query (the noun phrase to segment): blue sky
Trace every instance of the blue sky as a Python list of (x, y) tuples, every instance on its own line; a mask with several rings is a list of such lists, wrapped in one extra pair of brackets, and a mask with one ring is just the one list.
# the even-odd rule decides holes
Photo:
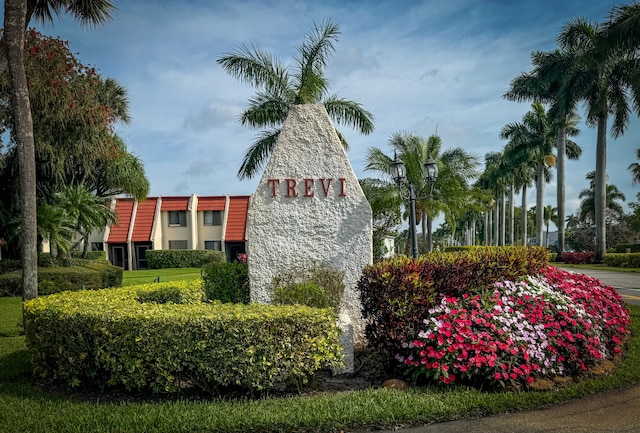
[[(513, 77), (530, 69), (530, 51), (553, 49), (559, 29), (570, 19), (581, 15), (592, 21), (603, 21), (616, 1), (591, 0), (533, 1), (509, 0), (343, 1), (227, 1), (185, 0), (165, 1), (140, 0), (115, 2), (118, 9), (111, 22), (100, 28), (82, 28), (69, 17), (38, 28), (46, 34), (64, 38), (82, 62), (96, 67), (105, 76), (113, 78), (128, 89), (133, 123), (116, 127), (131, 151), (142, 159), (151, 184), (150, 195), (251, 195), (260, 177), (241, 182), (235, 177), (245, 150), (259, 131), (241, 126), (237, 119), (255, 89), (228, 76), (217, 64), (215, 59), (243, 44), (253, 44), (270, 52), (289, 65), (298, 44), (315, 23), (330, 18), (339, 23), (342, 35), (326, 70), (332, 91), (361, 103), (375, 115), (375, 131), (366, 137), (346, 127), (339, 128), (351, 145), (348, 155), (357, 177), (372, 177), (376, 174), (364, 171), (366, 149), (375, 145), (389, 152), (388, 139), (394, 132), (405, 131), (427, 136), (437, 131), (443, 142), (443, 148), (462, 147), (484, 158), (485, 153), (501, 150), (505, 143), (499, 137), (499, 130), (509, 122), (519, 121), (530, 104), (505, 101), (502, 97)], [(628, 165), (635, 160), (635, 154), (640, 145), (640, 120), (634, 115), (625, 136), (616, 140), (608, 136), (608, 180), (624, 191), (628, 201), (635, 201), (640, 186), (632, 186)], [(589, 185), (584, 176), (595, 168), (595, 129), (586, 127), (583, 116), (580, 135), (574, 140), (584, 148), (581, 161), (567, 163), (567, 213), (577, 212), (579, 192)], [(555, 179), (545, 187), (545, 204), (555, 205)], [(534, 204), (535, 192), (528, 194), (530, 205)]]

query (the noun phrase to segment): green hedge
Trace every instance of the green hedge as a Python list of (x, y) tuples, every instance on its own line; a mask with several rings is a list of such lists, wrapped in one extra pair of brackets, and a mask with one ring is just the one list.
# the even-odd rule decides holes
[(146, 250), (146, 256), (149, 268), (150, 269), (181, 268), (195, 268), (203, 267), (205, 264), (215, 262), (224, 262), (226, 259), (225, 253), (220, 251), (204, 250)]
[(640, 253), (608, 253), (603, 255), (603, 263), (608, 266), (612, 267), (635, 268), (640, 268)]
[(549, 251), (542, 247), (479, 247), (463, 252), (424, 254), (417, 259), (398, 257), (369, 266), (364, 269), (358, 287), (361, 298), (366, 336), (371, 347), (383, 350), (392, 355), (417, 334), (429, 309), (437, 300), (439, 295), (461, 296), (473, 289), (487, 287), (497, 281), (514, 280), (521, 276), (536, 274), (542, 268), (548, 265)]
[(640, 253), (640, 243), (635, 243), (637, 244), (620, 244), (615, 247), (615, 253), (626, 253), (628, 248), (629, 249), (631, 253)]
[[(122, 387), (129, 391), (178, 392), (187, 387), (215, 391), (230, 387), (239, 387), (256, 391), (272, 389), (292, 381), (303, 382), (318, 369), (340, 367), (342, 363), (335, 312), (300, 306), (287, 306), (228, 304), (198, 302), (203, 293), (200, 280), (130, 286), (106, 291), (67, 292), (27, 301), (24, 305), (24, 326), (35, 375), (63, 382), (70, 386)], [(180, 297), (175, 297), (176, 289), (180, 292)]]
[[(118, 287), (122, 285), (123, 269), (106, 263), (91, 262), (83, 266), (57, 267), (38, 268), (38, 295), (46, 295), (66, 291), (74, 291), (86, 289), (99, 289), (111, 287)], [(21, 296), (22, 292), (21, 285), (21, 270), (0, 275), (0, 296)]]
[(249, 303), (249, 290), (248, 267), (246, 263), (238, 262), (223, 262), (217, 263), (213, 262), (204, 266), (201, 271), (204, 290), (208, 299), (213, 300), (218, 300), (224, 303)]

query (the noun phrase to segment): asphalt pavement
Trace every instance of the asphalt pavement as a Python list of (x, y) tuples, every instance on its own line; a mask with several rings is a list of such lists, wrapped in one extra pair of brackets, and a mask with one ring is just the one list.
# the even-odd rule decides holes
[[(455, 432), (474, 433), (577, 433), (640, 432), (640, 383), (626, 388), (595, 394), (556, 405), (539, 409), (515, 413), (508, 413), (490, 417), (460, 420), (398, 430), (393, 431), (404, 433), (451, 433)], [(602, 282), (617, 289), (627, 303), (640, 305), (640, 273), (632, 273), (568, 268), (563, 266), (563, 269), (585, 274), (598, 279)]]

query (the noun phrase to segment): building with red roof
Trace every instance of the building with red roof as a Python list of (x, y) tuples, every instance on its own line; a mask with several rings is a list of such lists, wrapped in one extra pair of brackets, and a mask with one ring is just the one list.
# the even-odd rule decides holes
[(90, 239), (92, 250), (106, 250), (107, 257), (114, 265), (129, 269), (147, 269), (146, 250), (170, 249), (215, 250), (226, 252), (228, 260), (236, 259), (237, 255), (245, 252), (247, 212), (250, 196), (172, 196), (150, 197), (143, 201), (138, 201), (128, 198), (115, 198), (112, 202), (112, 209), (117, 213), (117, 222), (106, 228), (104, 232), (94, 233)]

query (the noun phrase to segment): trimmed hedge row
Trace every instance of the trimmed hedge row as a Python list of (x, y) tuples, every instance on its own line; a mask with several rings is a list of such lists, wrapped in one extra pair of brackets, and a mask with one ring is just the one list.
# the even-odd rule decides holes
[[(47, 295), (64, 291), (76, 291), (86, 289), (99, 289), (122, 286), (123, 270), (108, 263), (85, 261), (84, 266), (53, 267), (38, 268), (38, 294)], [(21, 296), (22, 292), (21, 285), (22, 274), (21, 269), (0, 275), (0, 296)]]
[(146, 258), (150, 269), (181, 268), (198, 268), (213, 262), (224, 262), (226, 259), (225, 253), (220, 251), (206, 250), (146, 250)]
[(626, 253), (628, 248), (629, 249), (631, 253), (640, 253), (640, 243), (637, 243), (633, 244), (620, 244), (615, 247), (615, 253)]
[(150, 390), (154, 392), (177, 392), (187, 387), (209, 390), (238, 387), (257, 391), (271, 389), (291, 381), (303, 382), (319, 368), (341, 366), (342, 358), (335, 313), (331, 311), (300, 306), (281, 306), (208, 303), (199, 302), (203, 295), (200, 280), (130, 286), (106, 291), (67, 292), (24, 302), (24, 323), (27, 347), (30, 351), (35, 375), (60, 381), (72, 386), (122, 387), (128, 390)]
[(608, 266), (614, 267), (633, 268), (640, 268), (640, 253), (608, 253), (603, 255), (603, 263)]
[(393, 355), (402, 345), (416, 336), (428, 311), (440, 294), (459, 297), (473, 289), (487, 287), (498, 281), (513, 280), (525, 275), (534, 275), (548, 265), (549, 251), (542, 247), (479, 247), (465, 252), (433, 253), (421, 256), (417, 259), (399, 257), (381, 262), (365, 268), (358, 284), (363, 310), (363, 317), (365, 321), (365, 332), (370, 346), (387, 352)]

